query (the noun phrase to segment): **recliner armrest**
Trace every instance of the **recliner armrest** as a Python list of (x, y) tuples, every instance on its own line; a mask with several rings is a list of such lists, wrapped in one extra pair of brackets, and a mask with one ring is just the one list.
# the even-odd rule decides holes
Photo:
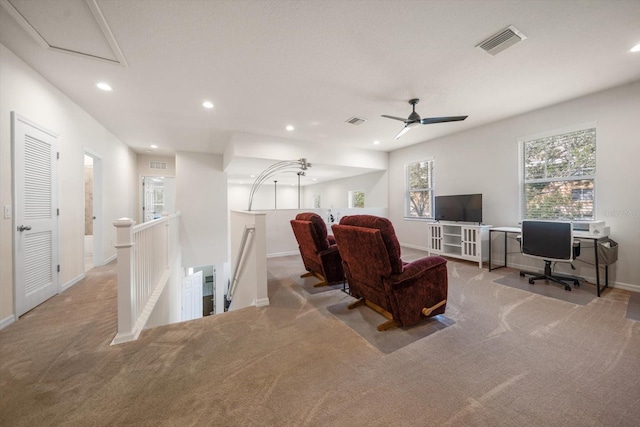
[(425, 271), (435, 267), (442, 264), (446, 264), (446, 259), (436, 256), (431, 256), (422, 258), (404, 265), (403, 272), (397, 275), (391, 276), (400, 279), (402, 279), (397, 281), (402, 281), (421, 274)]

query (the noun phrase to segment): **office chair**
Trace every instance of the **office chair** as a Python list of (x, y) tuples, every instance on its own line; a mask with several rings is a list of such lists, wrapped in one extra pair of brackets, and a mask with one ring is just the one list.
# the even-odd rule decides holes
[(524, 220), (522, 224), (521, 249), (523, 255), (541, 259), (545, 262), (543, 274), (521, 271), (520, 276), (530, 275), (529, 284), (533, 284), (537, 280), (547, 280), (563, 286), (566, 291), (571, 291), (571, 286), (565, 282), (573, 282), (575, 286), (579, 286), (584, 279), (575, 276), (556, 274), (552, 273), (552, 263), (559, 262), (571, 262), (579, 255), (580, 247), (579, 241), (574, 241), (572, 224), (570, 222), (554, 221)]

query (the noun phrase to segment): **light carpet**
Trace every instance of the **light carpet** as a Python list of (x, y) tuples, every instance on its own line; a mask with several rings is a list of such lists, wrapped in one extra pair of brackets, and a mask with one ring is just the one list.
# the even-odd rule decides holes
[(87, 278), (33, 310), (0, 332), (0, 426), (35, 426), (430, 426), (636, 426), (640, 417), (640, 322), (625, 318), (630, 292), (612, 289), (585, 305), (578, 305), (493, 283), (510, 270), (487, 271), (471, 263), (448, 261), (449, 289), (446, 317), (456, 323), (385, 355), (328, 311), (327, 307), (353, 300), (339, 289), (310, 295), (291, 279), (303, 269), (299, 257), (268, 259), (270, 306), (254, 307), (143, 331), (138, 341), (110, 347), (117, 326), (114, 265), (92, 269)]
[(387, 321), (387, 319), (370, 308), (363, 305), (349, 310), (348, 305), (355, 301), (355, 298), (345, 302), (328, 306), (327, 310), (334, 315), (377, 349), (383, 353), (388, 354), (439, 331), (453, 324), (452, 320), (443, 315), (437, 315), (409, 327), (391, 329), (384, 331), (377, 331), (377, 326)]
[(494, 283), (503, 285), (548, 297), (580, 305), (587, 305), (597, 297), (596, 285), (592, 285), (587, 282), (583, 282), (580, 286), (576, 287), (571, 283), (572, 291), (567, 291), (561, 286), (550, 281), (539, 280), (532, 284), (528, 282), (530, 276), (520, 277), (519, 272), (513, 272), (495, 280)]

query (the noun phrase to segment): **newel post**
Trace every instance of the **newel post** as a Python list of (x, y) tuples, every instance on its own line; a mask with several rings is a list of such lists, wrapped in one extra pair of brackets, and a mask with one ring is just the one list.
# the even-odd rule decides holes
[(134, 257), (133, 244), (134, 246), (132, 228), (134, 221), (128, 218), (120, 218), (113, 223), (116, 228), (116, 243), (114, 246), (117, 250), (117, 275), (118, 287), (117, 291), (118, 309), (118, 336), (124, 339), (129, 335), (133, 334), (136, 319), (134, 317), (135, 298), (133, 290), (133, 255)]

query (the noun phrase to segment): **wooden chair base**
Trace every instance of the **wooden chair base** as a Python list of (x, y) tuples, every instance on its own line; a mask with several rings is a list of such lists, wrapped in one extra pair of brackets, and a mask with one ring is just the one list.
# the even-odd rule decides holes
[[(399, 326), (399, 325), (391, 313), (374, 303), (364, 299), (365, 298), (361, 298), (348, 305), (348, 309), (352, 309), (364, 304), (388, 319), (388, 321), (381, 324), (377, 326), (377, 331), (382, 331), (394, 328)], [(422, 309), (421, 312), (424, 316), (429, 317), (431, 313), (445, 304), (446, 304), (447, 300), (445, 299), (430, 307)]]
[(314, 272), (308, 272), (300, 276), (302, 278), (310, 277), (312, 276), (318, 278), (322, 282), (315, 284), (314, 283), (314, 287), (319, 287), (328, 285), (327, 281), (326, 280), (321, 274)]
[(348, 306), (348, 309), (352, 309), (361, 305), (364, 304), (385, 317), (390, 320), (377, 326), (377, 331), (382, 331), (394, 328), (400, 326), (397, 322), (393, 317), (391, 313), (374, 303), (364, 299), (365, 298), (361, 298), (356, 301), (352, 303)]

